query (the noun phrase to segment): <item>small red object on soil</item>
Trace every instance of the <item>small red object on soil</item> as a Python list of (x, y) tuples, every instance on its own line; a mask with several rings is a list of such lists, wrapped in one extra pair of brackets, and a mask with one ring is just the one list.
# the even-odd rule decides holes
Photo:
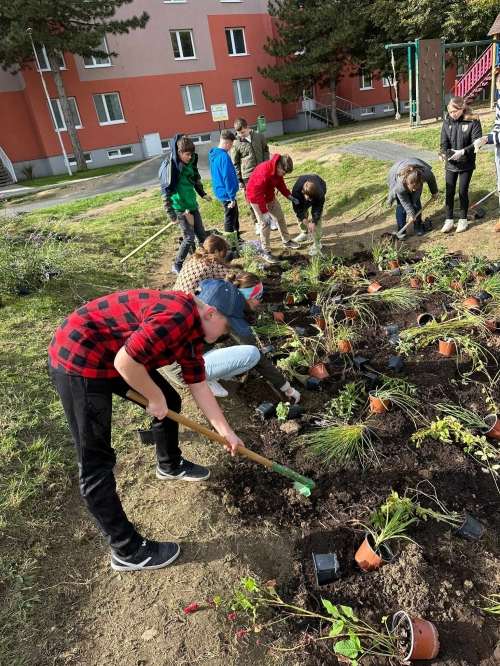
[(193, 604), (187, 607), (183, 610), (184, 614), (189, 614), (199, 609), (199, 605), (197, 604)]

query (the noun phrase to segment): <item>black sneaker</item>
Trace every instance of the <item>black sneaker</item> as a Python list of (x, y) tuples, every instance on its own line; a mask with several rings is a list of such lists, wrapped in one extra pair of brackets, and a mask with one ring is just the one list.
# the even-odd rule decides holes
[(416, 229), (416, 235), (419, 236), (423, 236), (424, 234), (424, 229), (421, 227), (420, 227)]
[(179, 468), (171, 472), (166, 472), (157, 465), (156, 472), (157, 478), (164, 480), (177, 480), (181, 479), (185, 481), (203, 481), (209, 478), (210, 474), (210, 470), (204, 467), (181, 458)]
[(284, 248), (297, 249), (300, 247), (299, 243), (294, 242), (293, 240), (289, 240), (289, 241), (283, 243)]
[(157, 569), (164, 568), (171, 564), (180, 555), (180, 547), (177, 543), (171, 542), (157, 542), (144, 539), (140, 548), (133, 554), (125, 557), (117, 554), (115, 551), (111, 550), (111, 568), (118, 571), (131, 571)]

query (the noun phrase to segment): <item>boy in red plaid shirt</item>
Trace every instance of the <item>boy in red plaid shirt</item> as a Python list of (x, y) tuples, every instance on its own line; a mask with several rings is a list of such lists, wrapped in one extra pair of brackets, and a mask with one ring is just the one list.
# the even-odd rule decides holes
[(201, 282), (199, 296), (149, 290), (136, 290), (112, 294), (87, 303), (70, 315), (57, 330), (49, 346), (49, 368), (52, 380), (61, 399), (77, 451), (81, 495), (111, 548), (111, 567), (119, 571), (165, 568), (178, 557), (181, 548), (176, 543), (145, 540), (136, 530), (125, 514), (117, 493), (113, 471), (116, 456), (111, 444), (112, 394), (125, 398), (130, 387), (139, 392), (150, 401), (146, 411), (154, 417), (153, 426), (157, 457), (156, 477), (163, 480), (203, 481), (210, 476), (209, 470), (182, 458), (178, 440), (178, 423), (167, 418), (169, 407), (179, 413), (182, 399), (157, 369), (177, 362), (181, 365), (183, 377), (196, 403), (215, 429), (226, 438), (233, 456), (235, 447), (243, 444), (227, 423), (205, 379), (204, 361), (201, 354), (203, 342), (214, 342), (232, 326), (243, 335), (252, 331), (243, 319), (243, 302), (239, 291), (230, 283), (215, 278)]

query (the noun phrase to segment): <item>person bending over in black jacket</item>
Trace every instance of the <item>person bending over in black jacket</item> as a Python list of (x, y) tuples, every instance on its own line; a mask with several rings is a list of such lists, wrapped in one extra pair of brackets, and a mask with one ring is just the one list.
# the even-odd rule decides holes
[[(446, 182), (446, 218), (441, 231), (446, 234), (454, 229), (453, 211), (457, 180), (459, 181), (460, 214), (456, 230), (458, 232), (466, 231), (468, 226), (467, 215), (469, 204), (468, 190), (476, 163), (476, 150), (473, 142), (482, 137), (482, 129), (480, 120), (474, 115), (470, 106), (460, 97), (453, 97), (447, 107), (448, 114), (443, 123), (441, 135), (439, 159), (445, 162)], [(450, 157), (446, 157), (446, 151), (451, 149), (454, 153)]]
[[(313, 256), (321, 253), (322, 223), (322, 217), (326, 193), (327, 189), (325, 181), (316, 174), (307, 174), (299, 177), (292, 189), (292, 195), (298, 203), (293, 203), (293, 208), (296, 215), (301, 233), (293, 241), (301, 243), (306, 240), (309, 234), (313, 240), (313, 245), (309, 254)], [(311, 208), (311, 220), (308, 219), (308, 209)]]

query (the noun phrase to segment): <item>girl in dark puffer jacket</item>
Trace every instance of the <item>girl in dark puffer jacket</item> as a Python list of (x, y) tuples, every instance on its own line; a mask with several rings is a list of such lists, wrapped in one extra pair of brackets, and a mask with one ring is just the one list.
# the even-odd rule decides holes
[(474, 141), (482, 137), (482, 130), (480, 120), (474, 115), (470, 106), (460, 97), (453, 97), (447, 107), (448, 115), (443, 122), (441, 135), (439, 159), (445, 162), (446, 180), (446, 219), (441, 231), (447, 233), (454, 229), (453, 212), (457, 180), (459, 180), (460, 215), (457, 226), (456, 231), (462, 232), (467, 230), (467, 213), (469, 205), (469, 198), (468, 191), (473, 172), (475, 168), (476, 152)]

